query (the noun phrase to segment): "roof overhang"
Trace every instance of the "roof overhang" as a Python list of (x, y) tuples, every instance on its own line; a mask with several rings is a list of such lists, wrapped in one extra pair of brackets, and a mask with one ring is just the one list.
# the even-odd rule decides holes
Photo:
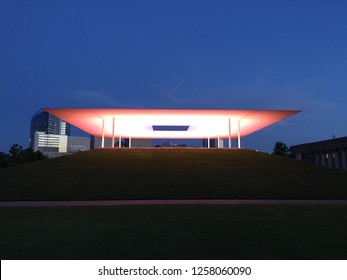
[[(237, 138), (239, 132), (241, 138), (299, 112), (298, 110), (198, 110), (154, 109), (92, 109), (82, 108), (78, 109), (68, 108), (43, 108), (43, 110), (96, 137), (102, 137), (103, 129), (105, 137), (119, 136), (126, 137), (160, 139), (200, 139), (210, 137), (215, 137), (228, 138), (229, 134), (233, 138)], [(176, 127), (189, 127), (186, 129), (173, 129)], [(160, 127), (161, 126), (165, 129), (153, 129)]]

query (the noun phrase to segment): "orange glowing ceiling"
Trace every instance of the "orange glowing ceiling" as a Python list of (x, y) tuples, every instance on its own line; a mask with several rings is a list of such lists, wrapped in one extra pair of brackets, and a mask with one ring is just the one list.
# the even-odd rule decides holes
[[(298, 110), (195, 110), (155, 109), (89, 109), (85, 108), (81, 109), (65, 108), (44, 108), (43, 110), (75, 126), (88, 133), (97, 137), (102, 137), (104, 126), (104, 136), (110, 138), (114, 136), (159, 139), (166, 139), (170, 138), (175, 139), (200, 139), (210, 137), (215, 137), (228, 138), (229, 134), (233, 138), (237, 138), (239, 131), (241, 137), (245, 136), (299, 112)], [(185, 127), (185, 130), (170, 129), (170, 127)], [(165, 127), (168, 129), (160, 130), (156, 130), (152, 127)]]

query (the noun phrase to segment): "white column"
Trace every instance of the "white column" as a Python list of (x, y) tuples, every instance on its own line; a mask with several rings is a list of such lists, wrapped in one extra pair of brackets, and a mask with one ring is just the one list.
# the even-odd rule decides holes
[(104, 126), (104, 122), (105, 122), (103, 118), (102, 121), (102, 137), (101, 148), (104, 148), (105, 136)]
[(229, 129), (228, 144), (230, 145), (228, 145), (230, 149), (232, 147), (231, 138), (231, 120), (229, 117), (228, 123)]
[(207, 142), (207, 148), (210, 148), (210, 137), (208, 137)]
[(118, 147), (121, 148), (121, 141), (122, 139), (120, 134), (119, 137), (119, 143)]
[(238, 120), (238, 148), (240, 149), (241, 148), (240, 135), (240, 120)]
[(129, 137), (129, 147), (130, 149), (132, 145), (132, 141), (131, 143), (132, 139), (133, 138)]
[(114, 141), (115, 143), (115, 117), (113, 117), (113, 121), (112, 132), (112, 148), (114, 148), (114, 143), (115, 145)]
[(217, 142), (218, 140), (217, 148), (220, 148), (220, 137), (218, 135)]

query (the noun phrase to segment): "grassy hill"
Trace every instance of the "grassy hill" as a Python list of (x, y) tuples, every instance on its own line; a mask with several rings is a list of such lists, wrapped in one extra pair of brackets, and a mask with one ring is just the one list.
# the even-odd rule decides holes
[[(148, 205), (143, 206), (112, 206), (58, 207), (0, 207), (0, 259), (347, 259), (346, 219), (347, 205)], [(59, 158), (15, 166), (0, 170), (0, 200), (55, 200), (88, 199), (225, 198), (347, 198), (347, 172), (305, 163), (248, 150), (196, 149), (118, 149), (114, 150), (96, 150)]]
[(249, 150), (208, 149), (105, 149), (80, 153), (69, 156), (20, 165), (0, 170), (0, 200), (56, 200), (117, 199), (170, 199), (211, 198), (308, 199), (347, 199), (347, 172), (328, 168)]

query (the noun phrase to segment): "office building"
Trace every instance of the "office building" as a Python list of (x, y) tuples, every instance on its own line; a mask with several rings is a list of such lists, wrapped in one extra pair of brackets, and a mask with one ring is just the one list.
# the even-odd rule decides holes
[[(118, 138), (114, 140), (113, 148), (114, 146), (115, 148), (122, 147), (144, 148), (152, 147), (153, 143), (152, 139), (142, 139), (138, 138), (134, 139), (128, 138), (122, 138), (120, 139)], [(90, 146), (91, 150), (92, 149), (102, 148), (102, 138), (91, 135)], [(107, 138), (105, 139), (104, 140), (104, 146), (107, 147), (112, 147), (112, 139), (108, 138)], [(119, 146), (119, 142), (120, 140), (120, 144)]]
[(49, 157), (55, 157), (75, 152), (89, 150), (90, 148), (90, 139), (86, 137), (80, 137), (70, 136), (71, 126), (70, 124), (44, 111), (39, 111), (34, 114), (31, 120), (30, 136), (29, 145), (34, 151), (40, 151), (45, 155)]
[(40, 110), (34, 114), (31, 120), (30, 137), (29, 142), (29, 146), (35, 151), (39, 151), (49, 156), (50, 155), (52, 156), (57, 153), (67, 153), (67, 138), (70, 134), (70, 126), (71, 125), (52, 115), (47, 112)]
[(327, 140), (291, 146), (290, 149), (291, 154), (294, 154), (296, 160), (302, 160), (324, 166), (333, 167), (339, 169), (347, 170), (347, 137), (343, 137), (339, 138), (335, 138)]
[(67, 153), (73, 153), (85, 151), (90, 150), (90, 138), (86, 137), (68, 136), (67, 139)]
[(224, 139), (211, 139), (207, 138), (209, 139), (203, 139), (202, 143), (202, 147), (205, 148), (224, 148)]

